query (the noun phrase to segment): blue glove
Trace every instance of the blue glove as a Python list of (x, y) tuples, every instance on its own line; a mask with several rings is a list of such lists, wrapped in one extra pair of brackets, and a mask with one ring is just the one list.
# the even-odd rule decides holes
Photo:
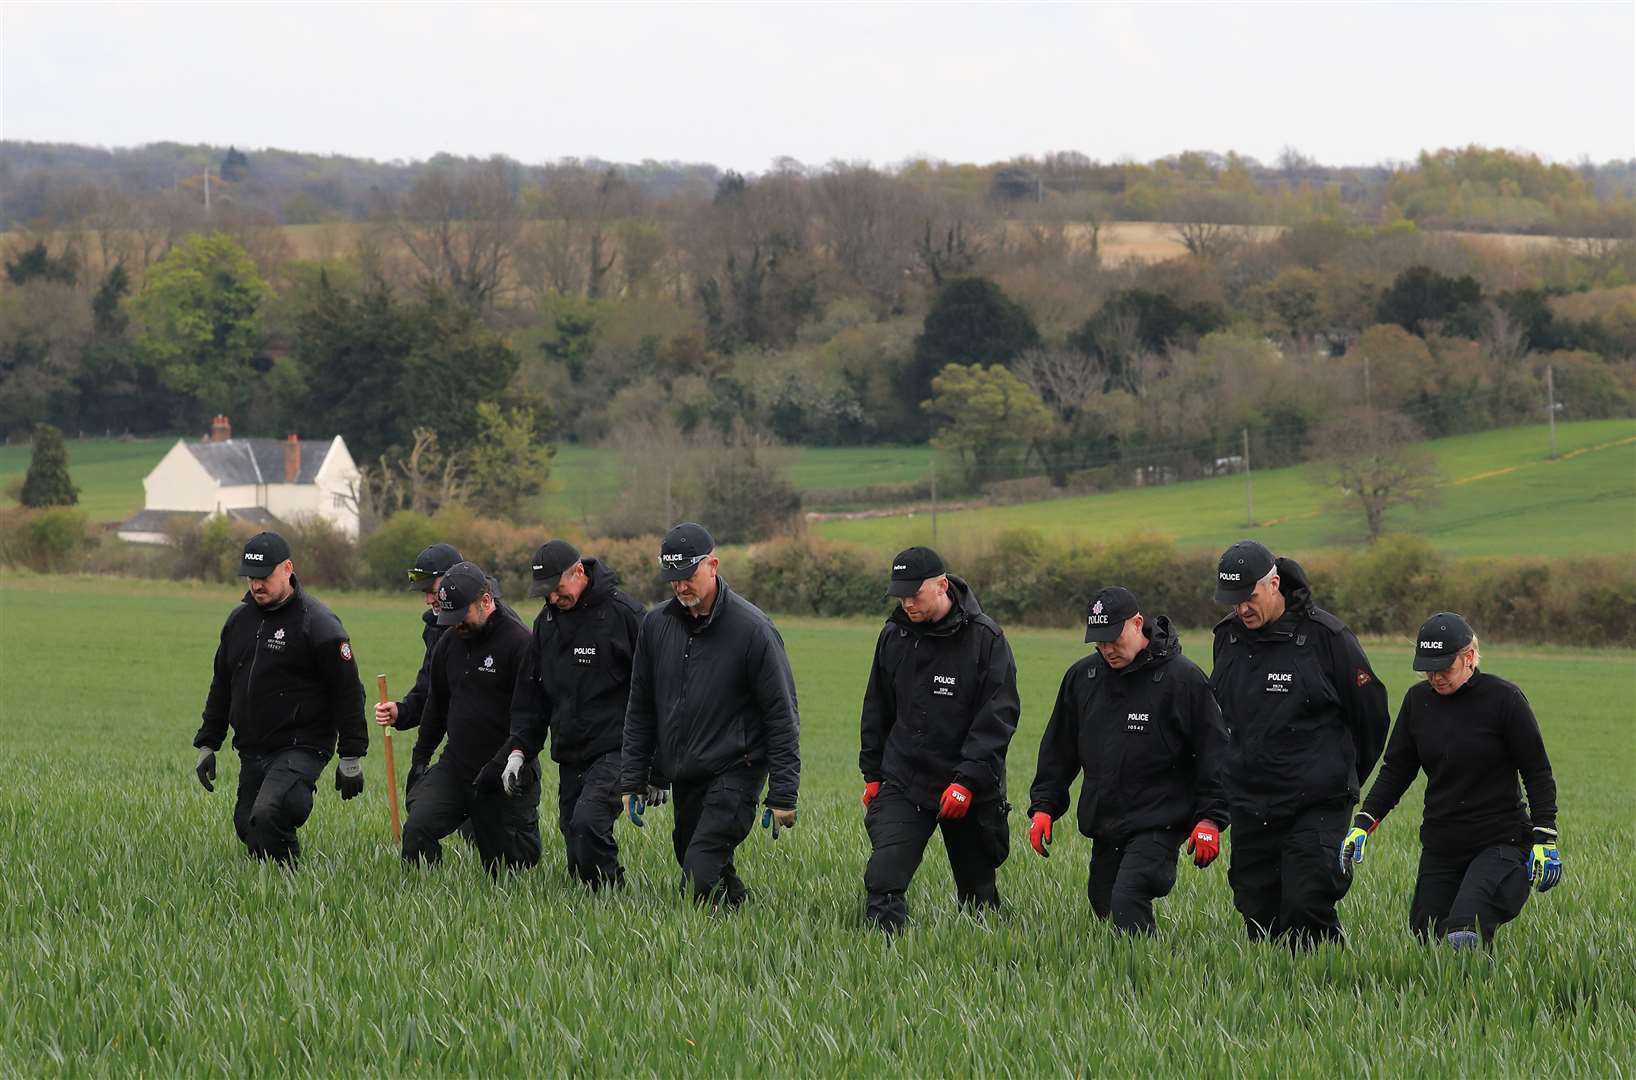
[(771, 831), (772, 839), (776, 841), (781, 829), (789, 829), (794, 827), (798, 818), (798, 810), (790, 809), (778, 809), (766, 807), (762, 821), (762, 827)]
[(1532, 832), (1534, 842), (1529, 854), (1527, 867), (1530, 880), (1540, 893), (1548, 891), (1560, 883), (1563, 877), (1563, 865), (1556, 843), (1554, 830), (1536, 829)]
[(628, 793), (623, 796), (624, 808), (631, 822), (638, 827), (644, 827), (643, 815), (645, 810), (645, 804), (643, 792)]
[(1340, 850), (1339, 859), (1342, 872), (1349, 875), (1352, 869), (1352, 864), (1361, 864), (1364, 859), (1365, 850), (1369, 835), (1378, 827), (1378, 821), (1369, 814), (1359, 812), (1354, 816), (1353, 826), (1343, 839)]

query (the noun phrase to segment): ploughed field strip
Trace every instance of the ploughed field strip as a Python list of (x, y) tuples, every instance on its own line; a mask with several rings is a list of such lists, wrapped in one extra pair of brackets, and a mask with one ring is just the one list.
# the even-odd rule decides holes
[[(239, 594), (233, 586), (0, 577), (0, 649), (7, 773), (0, 790), (0, 1074), (368, 1071), (381, 1074), (858, 1071), (1048, 1075), (1123, 1070), (1266, 1074), (1615, 1074), (1628, 1067), (1636, 1023), (1636, 935), (1626, 914), (1636, 881), (1624, 851), (1636, 790), (1629, 763), (1636, 653), (1484, 644), (1484, 667), (1521, 685), (1539, 717), (1557, 774), (1566, 880), (1507, 928), (1494, 957), (1459, 958), (1415, 945), (1405, 926), (1423, 780), (1369, 841), (1367, 865), (1340, 909), (1350, 946), (1302, 956), (1247, 945), (1225, 881), (1226, 857), (1202, 872), (1184, 862), (1153, 942), (1123, 940), (1090, 916), (1084, 892), (1088, 845), (1063, 818), (1048, 861), (1029, 852), (1022, 812), (1040, 735), (1063, 669), (1086, 653), (1077, 631), (1010, 630), (1024, 712), (1009, 758), (1011, 855), (998, 874), (1005, 912), (980, 922), (959, 914), (942, 854), (931, 850), (913, 885), (914, 924), (891, 944), (863, 926), (862, 870), (869, 851), (858, 800), (858, 712), (878, 622), (779, 619), (801, 696), (803, 769), (800, 826), (772, 842), (759, 828), (739, 853), (752, 901), (730, 917), (712, 917), (678, 897), (666, 807), (649, 810), (646, 829), (618, 828), (629, 888), (596, 896), (569, 885), (553, 833), (540, 868), (493, 885), (468, 846), (451, 839), (444, 864), (430, 872), (406, 871), (389, 839), (380, 738), (372, 732), (365, 796), (343, 803), (324, 776), (295, 875), (245, 859), (226, 818), (237, 761), (225, 752), (215, 796), (194, 781), (190, 748), (222, 619)], [(416, 598), (318, 593), (346, 622), (362, 670), (406, 687), (420, 661)], [(1410, 642), (1364, 642), (1394, 708), (1410, 682)], [(1182, 628), (1182, 649), (1208, 670), (1209, 635)]]

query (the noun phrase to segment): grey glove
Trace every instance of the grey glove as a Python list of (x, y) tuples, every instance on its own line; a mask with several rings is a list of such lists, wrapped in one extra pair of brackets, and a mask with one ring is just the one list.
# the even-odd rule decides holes
[(650, 783), (645, 789), (644, 798), (645, 805), (650, 808), (663, 805), (670, 800), (670, 788), (666, 786), (658, 786)]
[(522, 788), (521, 773), (524, 762), (524, 753), (519, 750), (513, 750), (508, 756), (501, 777), (503, 787), (507, 796), (516, 796)]
[(362, 793), (364, 786), (360, 760), (358, 757), (341, 757), (335, 775), (336, 788), (340, 793), (343, 801), (351, 799)]
[(208, 747), (197, 747), (198, 753), (195, 771), (198, 779), (207, 792), (213, 792), (216, 775), (216, 752)]

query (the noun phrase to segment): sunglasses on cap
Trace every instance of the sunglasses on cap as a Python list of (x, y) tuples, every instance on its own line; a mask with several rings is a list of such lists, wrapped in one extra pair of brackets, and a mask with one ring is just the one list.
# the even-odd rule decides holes
[(660, 557), (660, 562), (662, 567), (668, 570), (673, 570), (683, 568), (693, 568), (709, 557), (711, 553), (695, 556), (683, 562), (672, 564), (666, 562), (663, 556)]
[(431, 581), (439, 576), (438, 572), (416, 568), (412, 568), (407, 571), (408, 580), (412, 583), (419, 584)]

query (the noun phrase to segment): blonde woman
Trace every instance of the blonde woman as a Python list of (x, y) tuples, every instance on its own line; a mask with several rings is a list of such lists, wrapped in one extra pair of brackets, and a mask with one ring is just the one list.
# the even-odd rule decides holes
[[(1473, 630), (1459, 614), (1442, 611), (1426, 621), (1417, 635), (1414, 668), (1427, 678), (1406, 693), (1384, 755), (1381, 771), (1341, 847), (1342, 869), (1362, 862), (1366, 842), (1422, 769), (1427, 775), (1419, 870), (1409, 916), (1411, 929), (1422, 940), (1445, 940), (1456, 949), (1492, 944), (1497, 928), (1520, 914), (1531, 884), (1544, 893), (1562, 880), (1562, 862), (1556, 846), (1556, 786), (1539, 727), (1525, 695), (1512, 683), (1479, 670), (1480, 648)], [(1526, 806), (1517, 779), (1528, 794)]]

